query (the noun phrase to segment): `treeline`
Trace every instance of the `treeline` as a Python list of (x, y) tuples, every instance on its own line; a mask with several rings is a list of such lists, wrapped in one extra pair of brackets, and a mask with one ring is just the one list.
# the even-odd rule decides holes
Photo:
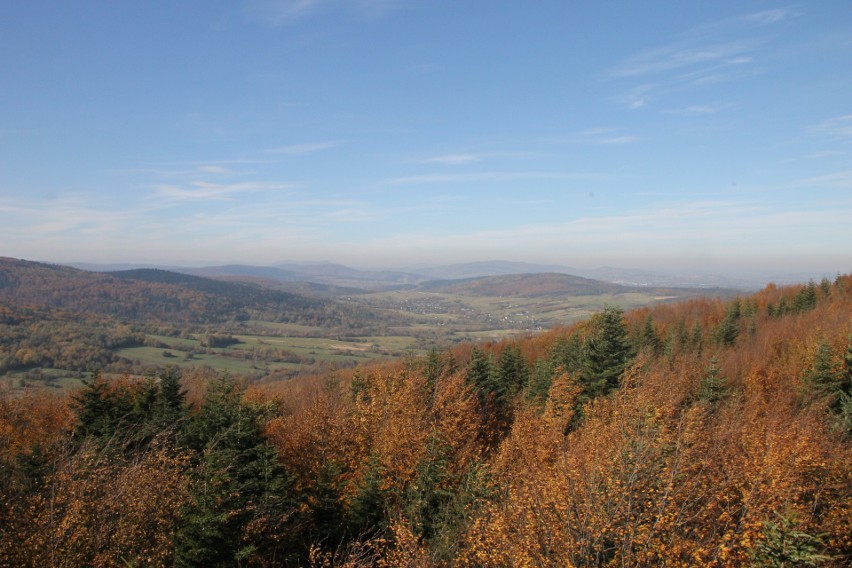
[(106, 318), (90, 318), (83, 320), (67, 312), (46, 308), (23, 308), (0, 304), (0, 374), (12, 371), (52, 368), (83, 372), (98, 368), (113, 368), (120, 360), (112, 351), (119, 348), (141, 344), (145, 336), (127, 325), (118, 323)]
[(378, 315), (364, 309), (324, 299), (310, 298), (279, 291), (265, 289), (253, 284), (218, 281), (160, 270), (147, 269), (112, 273), (95, 273), (64, 267), (0, 257), (0, 302), (21, 306), (59, 309), (89, 316), (107, 316), (124, 321), (181, 324), (238, 324), (252, 319), (285, 323), (333, 327), (346, 326), (355, 328), (376, 323)]
[(95, 375), (70, 399), (38, 393), (0, 399), (0, 565), (350, 566), (848, 566), (852, 558), (852, 276), (783, 289), (772, 285), (752, 296), (727, 301), (700, 299), (626, 313), (610, 306), (587, 322), (514, 341), (462, 346), (423, 357), (244, 389), (226, 378), (179, 377), (173, 370), (142, 380), (107, 382)]
[[(377, 333), (387, 325), (403, 323), (403, 318), (325, 299), (309, 298), (248, 284), (218, 281), (159, 270), (142, 270), (113, 273), (94, 273), (63, 267), (0, 257), (0, 375), (15, 372), (20, 383), (53, 376), (49, 368), (79, 374), (96, 368), (111, 372), (144, 372), (140, 365), (116, 355), (115, 349), (144, 345), (146, 334), (176, 335), (181, 334), (215, 338), (208, 348), (222, 348), (216, 344), (216, 332), (269, 334), (262, 322), (293, 323), (326, 331), (333, 336), (350, 333)], [(309, 365), (316, 361), (288, 352), (256, 349), (251, 353), (240, 353), (238, 357), (270, 361), (281, 361)]]

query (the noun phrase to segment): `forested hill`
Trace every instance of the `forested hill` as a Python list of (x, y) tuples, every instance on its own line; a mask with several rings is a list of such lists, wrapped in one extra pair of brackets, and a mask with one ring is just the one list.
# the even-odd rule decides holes
[(626, 312), (612, 305), (585, 322), (514, 340), (466, 345), (378, 364), (247, 387), (200, 370), (164, 370), (157, 378), (109, 380), (95, 376), (74, 395), (32, 392), (0, 397), (0, 565), (344, 567), (538, 566), (631, 567), (848, 567), (852, 558), (852, 276), (839, 276), (836, 280), (782, 288), (771, 285), (754, 295), (727, 300), (702, 298)]
[(178, 323), (213, 323), (258, 318), (276, 321), (290, 321), (332, 324), (341, 317), (340, 307), (327, 300), (309, 298), (284, 292), (265, 289), (253, 284), (225, 282), (154, 269), (144, 269), (107, 273), (95, 273), (66, 267), (0, 257), (0, 301), (19, 307), (23, 306), (57, 308), (76, 313), (106, 315), (124, 320)]
[(418, 287), (424, 291), (448, 293), (472, 296), (529, 297), (584, 296), (611, 294), (622, 294), (634, 292), (658, 296), (689, 297), (702, 295), (733, 295), (735, 291), (723, 289), (695, 289), (628, 286), (560, 273), (535, 273), (477, 277), (458, 280), (439, 280), (427, 282)]
[(159, 284), (170, 284), (205, 294), (216, 295), (238, 303), (255, 304), (290, 302), (297, 305), (301, 302), (307, 304), (311, 302), (307, 299), (290, 293), (262, 288), (258, 285), (250, 282), (232, 282), (190, 275), (159, 269), (135, 269), (131, 270), (110, 272), (105, 274), (126, 281), (135, 281)]

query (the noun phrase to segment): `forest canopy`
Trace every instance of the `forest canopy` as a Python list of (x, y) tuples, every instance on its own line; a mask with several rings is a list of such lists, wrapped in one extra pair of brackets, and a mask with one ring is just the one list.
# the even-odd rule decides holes
[(0, 397), (0, 563), (5, 565), (348, 566), (496, 566), (519, 565), (602, 566), (846, 566), (852, 561), (852, 280), (842, 275), (835, 280), (790, 287), (769, 286), (754, 295), (728, 300), (699, 299), (625, 312), (611, 305), (586, 322), (513, 340), (465, 345), (414, 357), (283, 382), (247, 385), (214, 372), (165, 370), (153, 375), (109, 380), (95, 373), (72, 395), (35, 391)]

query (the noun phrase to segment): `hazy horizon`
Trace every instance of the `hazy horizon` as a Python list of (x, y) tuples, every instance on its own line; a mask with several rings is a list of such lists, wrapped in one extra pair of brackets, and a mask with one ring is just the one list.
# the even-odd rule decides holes
[[(175, 271), (237, 267), (258, 269), (275, 268), (298, 271), (302, 268), (327, 265), (363, 271), (366, 275), (372, 273), (378, 281), (382, 272), (402, 273), (437, 279), (451, 279), (493, 275), (552, 272), (607, 281), (659, 286), (739, 287), (743, 289), (759, 289), (768, 284), (793, 284), (828, 278), (832, 280), (846, 271), (829, 269), (777, 269), (754, 267), (710, 266), (692, 269), (680, 269), (669, 267), (594, 265), (576, 265), (526, 262), (503, 259), (493, 259), (454, 263), (423, 263), (388, 265), (369, 265), (323, 260), (283, 260), (266, 264), (258, 264), (236, 260), (228, 262), (190, 260), (183, 262), (118, 262), (112, 263), (79, 261), (64, 259), (55, 261), (36, 259), (22, 259), (100, 272), (144, 268), (153, 268)], [(307, 275), (303, 280), (312, 281)]]
[(605, 266), (713, 274), (842, 273), (852, 270), (852, 23), (852, 11), (844, 0), (807, 5), (760, 1), (704, 3), (676, 6), (664, 2), (512, 5), (374, 0), (251, 0), (176, 4), (16, 3), (5, 7), (0, 63), (5, 83), (0, 102), (0, 255), (39, 261), (192, 265), (328, 262), (371, 268), (502, 260), (592, 268)]

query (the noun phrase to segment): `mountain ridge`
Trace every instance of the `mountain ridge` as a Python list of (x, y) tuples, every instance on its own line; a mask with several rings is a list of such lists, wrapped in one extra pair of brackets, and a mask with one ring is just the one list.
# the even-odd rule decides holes
[(323, 312), (331, 307), (328, 301), (265, 288), (256, 284), (229, 282), (204, 278), (160, 269), (145, 268), (113, 272), (91, 272), (66, 266), (0, 257), (0, 300), (17, 304), (57, 308), (79, 313), (106, 315), (120, 319), (135, 319), (189, 323), (209, 323), (248, 318), (250, 312), (274, 313), (281, 317), (299, 317), (307, 313)]
[(243, 277), (247, 279), (259, 278), (281, 282), (301, 282), (373, 291), (394, 289), (420, 284), (431, 280), (454, 279), (517, 274), (559, 273), (631, 286), (706, 288), (734, 288), (744, 291), (758, 290), (769, 281), (780, 285), (802, 283), (836, 275), (812, 272), (720, 274), (682, 270), (663, 271), (650, 268), (629, 268), (606, 266), (594, 268), (579, 268), (566, 265), (499, 260), (489, 260), (438, 265), (412, 265), (399, 267), (357, 268), (330, 262), (280, 262), (267, 265), (255, 265), (235, 263), (201, 266), (156, 265), (148, 263), (130, 264), (59, 263), (63, 265), (94, 272), (107, 272), (140, 268), (155, 268), (213, 278), (226, 278)]

